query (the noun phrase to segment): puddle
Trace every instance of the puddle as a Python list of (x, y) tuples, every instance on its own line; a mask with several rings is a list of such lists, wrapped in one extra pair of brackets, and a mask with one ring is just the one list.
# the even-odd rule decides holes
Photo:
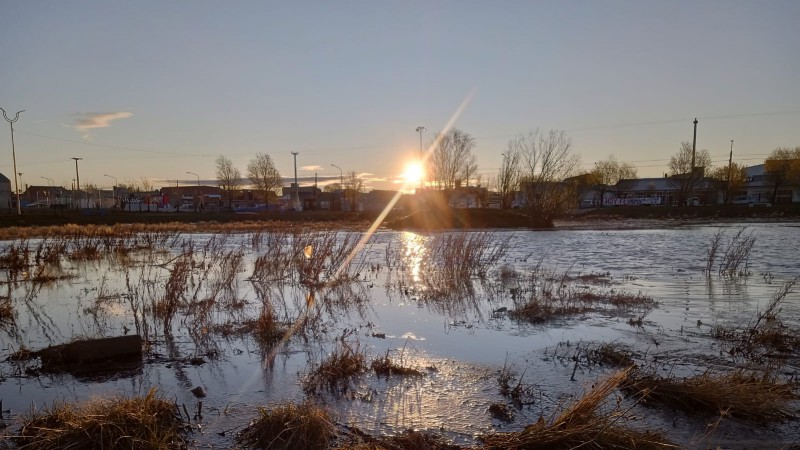
[[(144, 394), (154, 385), (192, 413), (202, 400), (202, 419), (195, 419), (194, 446), (231, 447), (234, 435), (256, 415), (256, 407), (286, 400), (300, 401), (305, 398), (300, 382), (312, 366), (325, 358), (342, 335), (358, 342), (370, 360), (388, 353), (423, 372), (421, 378), (379, 377), (369, 371), (355, 381), (349, 396), (320, 395), (342, 422), (372, 433), (397, 433), (410, 428), (438, 433), (462, 445), (475, 445), (477, 435), (495, 430), (519, 430), (541, 417), (549, 417), (612, 369), (598, 365), (574, 365), (572, 357), (591, 343), (610, 342), (630, 347), (638, 364), (660, 364), (676, 375), (686, 376), (736, 365), (710, 333), (717, 324), (746, 324), (762, 309), (782, 284), (800, 274), (798, 230), (786, 224), (762, 224), (749, 226), (757, 239), (749, 260), (749, 276), (733, 279), (703, 275), (705, 248), (718, 227), (712, 225), (659, 230), (581, 231), (496, 231), (491, 236), (492, 243), (506, 245), (503, 257), (486, 263), (486, 277), (472, 275), (472, 283), (448, 284), (448, 268), (458, 268), (457, 261), (431, 261), (449, 254), (437, 244), (443, 235), (456, 240), (458, 233), (378, 232), (345, 273), (350, 277), (335, 287), (317, 282), (334, 270), (316, 263), (328, 243), (332, 260), (339, 261), (355, 235), (341, 232), (330, 239), (286, 234), (181, 235), (170, 244), (84, 261), (62, 255), (53, 266), (71, 276), (42, 283), (3, 270), (1, 287), (14, 309), (13, 321), (0, 324), (0, 390), (6, 421), (58, 400), (77, 402), (113, 393)], [(93, 378), (38, 372), (38, 360), (8, 361), (10, 355), (22, 348), (35, 350), (85, 337), (108, 337), (139, 333), (145, 340), (143, 361), (126, 371)], [(652, 297), (657, 306), (645, 310), (601, 305), (536, 325), (514, 319), (510, 314), (528, 287), (557, 289), (566, 273), (577, 292), (625, 292)], [(663, 430), (677, 443), (695, 447), (706, 431), (707, 419), (637, 406), (631, 411), (649, 427)], [(796, 422), (757, 428), (725, 420), (714, 435), (715, 443), (731, 447), (747, 447), (747, 442), (792, 442), (800, 438)], [(535, 393), (533, 404), (512, 409), (514, 419), (507, 423), (491, 418), (490, 404), (509, 402), (499, 392), (497, 373), (508, 364)], [(293, 333), (277, 343), (259, 341), (254, 332), (266, 311)], [(782, 304), (781, 318), (786, 325), (799, 326), (800, 302), (795, 292)], [(294, 248), (303, 261), (280, 260), (280, 248)], [(528, 285), (525, 277), (542, 268), (552, 274)], [(798, 362), (789, 360), (783, 369), (788, 376), (798, 376)], [(190, 391), (200, 385), (207, 395), (199, 400)], [(43, 241), (30, 240), (28, 246), (39, 246)], [(4, 242), (6, 249), (20, 243)]]

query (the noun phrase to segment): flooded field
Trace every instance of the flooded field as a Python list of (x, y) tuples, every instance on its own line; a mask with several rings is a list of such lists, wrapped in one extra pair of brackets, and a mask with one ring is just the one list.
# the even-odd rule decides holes
[[(360, 246), (360, 233), (307, 230), (276, 230), (238, 234), (139, 233), (123, 235), (97, 233), (3, 242), (0, 254), (0, 400), (7, 442), (15, 443), (26, 416), (58, 401), (80, 403), (93, 397), (144, 396), (153, 387), (173, 403), (190, 429), (186, 436), (191, 448), (230, 448), (262, 407), (310, 399), (328, 406), (338, 427), (386, 437), (412, 429), (441, 436), (460, 446), (480, 446), (491, 433), (522, 430), (540, 420), (550, 421), (607, 377), (634, 364), (634, 372), (612, 392), (603, 410), (616, 413), (614, 425), (663, 433), (673, 444), (684, 447), (789, 448), (800, 440), (797, 394), (800, 299), (792, 284), (800, 274), (800, 228), (792, 224), (726, 224), (664, 229), (611, 231), (377, 232)], [(646, 384), (729, 376), (767, 380), (782, 389), (776, 415), (752, 418), (728, 405), (721, 411), (704, 411), (697, 405), (682, 406), (648, 394), (664, 388)], [(112, 364), (48, 364), (39, 350), (80, 340), (137, 335), (145, 342), (141, 359)], [(329, 375), (348, 360), (362, 360), (352, 373)]]

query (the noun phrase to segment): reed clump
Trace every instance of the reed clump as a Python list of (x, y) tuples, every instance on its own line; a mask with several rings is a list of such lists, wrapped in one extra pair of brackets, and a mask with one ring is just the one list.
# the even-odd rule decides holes
[(798, 330), (784, 324), (779, 318), (782, 304), (794, 290), (800, 278), (796, 277), (783, 285), (775, 292), (764, 310), (758, 312), (755, 318), (747, 325), (738, 327), (725, 325), (719, 325), (713, 328), (712, 337), (725, 341), (729, 354), (736, 356), (741, 355), (757, 361), (762, 360), (776, 352), (783, 355), (800, 353), (800, 337), (798, 337)]
[(20, 432), (18, 449), (32, 449), (51, 450), (72, 448), (81, 449), (166, 449), (182, 449), (186, 447), (181, 418), (174, 403), (166, 401), (154, 387), (143, 397), (104, 399), (94, 400), (78, 407), (64, 403), (58, 403), (26, 418)]
[(526, 405), (534, 404), (536, 399), (536, 386), (523, 382), (524, 373), (520, 376), (518, 376), (515, 368), (506, 361), (503, 367), (498, 373), (497, 380), (501, 395), (511, 400), (516, 408), (521, 408)]
[(399, 361), (396, 361), (389, 356), (389, 351), (387, 350), (386, 354), (373, 360), (371, 363), (371, 368), (377, 375), (386, 376), (396, 375), (405, 376), (421, 376), (424, 374), (419, 370), (405, 365), (401, 357)]
[(709, 277), (716, 263), (719, 275), (729, 277), (733, 277), (744, 276), (749, 274), (748, 264), (750, 255), (757, 239), (752, 232), (748, 232), (747, 227), (743, 227), (729, 237), (721, 228), (712, 237), (706, 250), (706, 256), (704, 272)]
[(334, 351), (318, 365), (314, 367), (303, 382), (303, 388), (308, 393), (316, 393), (323, 389), (333, 393), (343, 393), (349, 389), (351, 381), (367, 370), (365, 352), (359, 349), (358, 343), (352, 344), (340, 339)]
[(605, 412), (602, 408), (608, 396), (624, 383), (630, 372), (630, 368), (618, 372), (595, 385), (588, 393), (570, 405), (560, 414), (549, 420), (543, 418), (518, 432), (506, 432), (489, 434), (482, 437), (485, 449), (496, 450), (508, 450), (569, 449), (579, 448), (594, 449), (671, 449), (678, 448), (659, 433), (647, 431), (639, 431), (618, 425), (625, 413), (619, 406)]
[(791, 402), (796, 398), (793, 385), (777, 382), (770, 374), (756, 375), (739, 370), (725, 374), (715, 374), (708, 372), (688, 378), (663, 377), (653, 374), (635, 373), (624, 382), (622, 389), (642, 400), (642, 404), (663, 405), (685, 411), (710, 415), (718, 414), (724, 417), (728, 416), (743, 421), (761, 424), (784, 421), (796, 416)]
[(301, 404), (287, 403), (281, 404), (269, 409), (258, 407), (258, 417), (251, 422), (249, 426), (242, 431), (236, 439), (240, 443), (250, 448), (284, 450), (322, 450), (327, 448), (334, 438), (335, 428), (329, 413), (325, 408), (306, 402)]

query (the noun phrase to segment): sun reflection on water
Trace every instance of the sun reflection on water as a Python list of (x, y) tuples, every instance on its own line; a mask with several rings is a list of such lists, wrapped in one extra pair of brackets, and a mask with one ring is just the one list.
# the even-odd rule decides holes
[(414, 283), (421, 283), (420, 277), (422, 261), (426, 254), (426, 244), (429, 239), (425, 236), (411, 232), (403, 232), (401, 238), (403, 253), (403, 265), (408, 271)]

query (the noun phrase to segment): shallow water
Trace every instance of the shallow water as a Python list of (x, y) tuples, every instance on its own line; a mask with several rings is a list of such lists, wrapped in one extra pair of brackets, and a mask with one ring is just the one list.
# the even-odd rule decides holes
[[(425, 278), (437, 268), (427, 260), (436, 234), (381, 231), (371, 238), (352, 270), (359, 280), (334, 289), (324, 288), (311, 292), (295, 282), (251, 283), (256, 258), (266, 251), (251, 249), (251, 235), (228, 235), (218, 247), (226, 250), (247, 249), (232, 282), (213, 284), (226, 276), (221, 269), (207, 270), (207, 278), (196, 280), (200, 298), (211, 297), (230, 306), (211, 310), (200, 322), (197, 310), (180, 312), (170, 325), (171, 336), (164, 334), (155, 318), (131, 311), (163, 296), (171, 265), (183, 249), (179, 246), (84, 262), (61, 261), (61, 269), (72, 277), (42, 286), (23, 280), (5, 283), (16, 313), (15, 325), (0, 328), (0, 392), (6, 419), (61, 399), (72, 402), (114, 393), (142, 394), (155, 385), (193, 414), (199, 402), (189, 391), (199, 385), (208, 393), (192, 437), (198, 447), (231, 447), (234, 435), (255, 416), (257, 406), (285, 400), (299, 401), (307, 397), (300, 385), (306, 374), (327, 355), (343, 332), (372, 358), (388, 353), (425, 373), (420, 378), (380, 378), (369, 372), (358, 379), (345, 396), (321, 393), (314, 397), (332, 406), (341, 424), (352, 424), (372, 433), (392, 433), (412, 428), (440, 433), (462, 444), (472, 444), (477, 435), (494, 430), (518, 430), (542, 416), (549, 417), (571, 398), (579, 395), (611, 369), (593, 365), (575, 365), (570, 357), (591, 343), (610, 342), (631, 346), (638, 364), (660, 364), (664, 370), (683, 376), (735, 366), (709, 334), (716, 323), (748, 323), (782, 284), (800, 274), (800, 228), (790, 224), (750, 224), (748, 230), (757, 238), (747, 266), (751, 275), (733, 278), (703, 275), (707, 243), (720, 227), (712, 225), (664, 229), (605, 231), (495, 231), (492, 242), (508, 242), (508, 253), (490, 269), (484, 280), (474, 277), (470, 291), (433, 300)], [(651, 311), (605, 308), (536, 325), (513, 320), (499, 310), (512, 307), (517, 280), (500, 277), (503, 271), (523, 276), (538, 267), (560, 276), (609, 273), (610, 285), (587, 287), (644, 294), (659, 302)], [(90, 379), (64, 374), (36, 373), (37, 361), (9, 362), (6, 358), (22, 346), (34, 350), (80, 337), (111, 336), (133, 332), (145, 330), (150, 346), (143, 365), (134, 371)], [(220, 333), (212, 325), (236, 324), (257, 316), (264, 301), (271, 303), (280, 319), (294, 323), (309, 306), (317, 311), (313, 328), (296, 333), (283, 345), (268, 347), (258, 344), (251, 334)], [(800, 439), (797, 422), (757, 428), (731, 422), (722, 425), (708, 442), (744, 447), (749, 440), (777, 447)], [(707, 420), (673, 412), (635, 407), (639, 427), (661, 429), (677, 442), (694, 448), (701, 440)], [(510, 424), (493, 420), (487, 412), (490, 403), (506, 402), (498, 391), (497, 372), (510, 364), (536, 392), (534, 403), (519, 410)], [(786, 299), (780, 317), (788, 325), (799, 326), (800, 300), (795, 292)], [(216, 238), (211, 234), (180, 237), (200, 247)], [(219, 264), (221, 253), (206, 253), (208, 266)], [(787, 376), (798, 375), (796, 360), (783, 367)], [(207, 363), (194, 366), (188, 359), (200, 355)], [(643, 316), (642, 326), (630, 326), (628, 320)], [(739, 226), (721, 224), (731, 236)]]

